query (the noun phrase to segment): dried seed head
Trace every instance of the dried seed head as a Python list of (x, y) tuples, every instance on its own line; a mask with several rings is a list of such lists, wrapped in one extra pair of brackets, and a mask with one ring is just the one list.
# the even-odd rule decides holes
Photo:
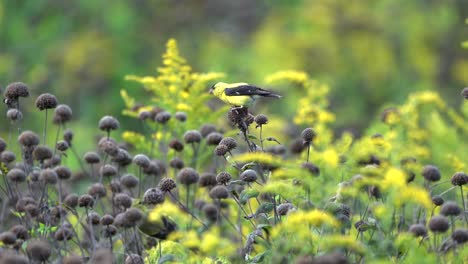
[(138, 118), (139, 119), (143, 121), (148, 119), (148, 117), (149, 119), (151, 115), (149, 111), (141, 111), (140, 113), (139, 111)]
[(115, 263), (115, 261), (113, 255), (113, 254), (110, 249), (106, 248), (100, 248), (96, 250), (95, 251), (90, 260), (88, 263)]
[(34, 260), (41, 262), (46, 262), (50, 256), (51, 254), (51, 247), (49, 243), (45, 241), (41, 240), (34, 240), (29, 242), (27, 246), (26, 251), (29, 257)]
[(72, 116), (72, 112), (71, 108), (67, 105), (63, 104), (61, 104), (57, 106), (54, 111), (54, 116), (53, 120), (54, 124), (64, 124), (71, 120)]
[(142, 154), (138, 154), (133, 158), (133, 162), (138, 166), (144, 169), (149, 167), (150, 165), (150, 160), (146, 155)]
[(116, 194), (114, 193), (121, 193), (122, 191), (122, 187), (120, 181), (116, 180), (113, 180), (110, 184), (110, 188), (112, 192), (112, 193)]
[(440, 214), (444, 215), (445, 216), (459, 216), (462, 211), (461, 209), (456, 202), (450, 201), (448, 201), (443, 204), (440, 210)]
[(227, 116), (229, 121), (235, 124), (237, 124), (239, 123), (248, 116), (248, 113), (247, 108), (241, 108), (243, 109), (237, 108), (231, 108), (228, 112)]
[(7, 178), (12, 182), (17, 183), (24, 182), (26, 179), (26, 174), (23, 170), (15, 168), (12, 168), (7, 174)]
[(184, 147), (183, 143), (180, 141), (176, 139), (174, 139), (170, 141), (168, 146), (172, 149), (176, 151), (176, 152), (180, 152), (183, 151)]
[[(105, 226), (103, 230), (104, 236), (105, 237), (107, 238), (112, 237), (116, 235), (118, 231), (115, 225), (109, 225)], [(123, 217), (123, 214), (122, 215)]]
[(35, 104), (37, 108), (41, 111), (47, 109), (52, 109), (56, 107), (58, 103), (56, 98), (54, 95), (47, 93), (43, 93), (45, 94), (41, 94), (36, 100)]
[(439, 195), (436, 195), (432, 197), (432, 201), (435, 206), (439, 206), (443, 204), (444, 203), (444, 199)]
[(468, 87), (466, 87), (462, 90), (461, 94), (464, 98), (468, 100)]
[(63, 264), (85, 264), (85, 259), (84, 261), (83, 257), (74, 255), (70, 255), (63, 258)]
[(301, 136), (304, 143), (305, 144), (309, 144), (313, 141), (317, 134), (316, 133), (312, 128), (307, 128), (302, 131)]
[(103, 184), (99, 183), (95, 183), (89, 187), (88, 190), (88, 194), (92, 196), (96, 200), (100, 198), (105, 197), (107, 193), (106, 189)]
[(414, 224), (410, 226), (409, 231), (411, 233), (415, 236), (418, 237), (426, 237), (427, 235), (427, 231), (426, 227), (422, 224)]
[(36, 202), (33, 198), (28, 196), (25, 196), (21, 198), (16, 202), (15, 209), (19, 212), (23, 212), (25, 211), (25, 207), (30, 204), (35, 204)]
[(100, 220), (101, 225), (109, 225), (113, 224), (114, 220), (114, 217), (112, 215), (108, 214), (107, 214), (103, 216), (102, 216)]
[(304, 162), (301, 167), (307, 170), (311, 175), (315, 176), (319, 176), (320, 174), (320, 169), (315, 165), (309, 162)]
[(220, 145), (225, 145), (228, 149), (229, 152), (237, 147), (237, 142), (234, 138), (230, 137), (224, 137), (219, 144)]
[(9, 84), (6, 88), (4, 93), (4, 97), (9, 99), (16, 100), (20, 97), (28, 97), (29, 95), (29, 93), (27, 85), (21, 82), (16, 82)]
[(56, 145), (56, 149), (62, 152), (66, 151), (69, 147), (68, 143), (66, 141), (62, 140), (61, 140), (57, 142)]
[(451, 236), (454, 241), (458, 244), (463, 244), (467, 242), (468, 240), (468, 229), (458, 229), (454, 231)]
[(449, 228), (449, 222), (447, 218), (443, 216), (439, 215), (436, 215), (431, 218), (428, 225), (430, 230), (435, 233), (442, 233), (446, 232)]
[(113, 166), (109, 164), (106, 164), (100, 168), (100, 174), (104, 177), (112, 177), (116, 175), (117, 175), (118, 172), (116, 168)]
[(115, 118), (111, 116), (108, 115), (101, 118), (98, 125), (99, 129), (103, 131), (110, 132), (111, 130), (115, 130), (119, 128), (120, 125), (118, 120)]
[(26, 256), (17, 254), (16, 252), (1, 252), (3, 253), (0, 257), (0, 263), (5, 264), (29, 264), (30, 262), (28, 258)]
[(18, 239), (27, 240), (30, 236), (29, 237), (29, 232), (27, 228), (25, 226), (21, 225), (16, 225), (12, 227), (11, 227), (9, 231), (10, 231), (15, 234), (15, 235)]
[(139, 182), (138, 178), (133, 175), (129, 174), (125, 174), (127, 175), (122, 176), (121, 180), (121, 184), (127, 188), (130, 189), (135, 187), (138, 186)]
[(207, 204), (203, 206), (203, 209), (202, 209), (207, 219), (213, 222), (217, 221), (218, 217), (218, 210), (216, 206), (212, 204)]
[(247, 182), (249, 183), (254, 182), (257, 180), (257, 175), (256, 171), (251, 169), (248, 169), (241, 173), (240, 178), (242, 181)]
[(305, 149), (302, 139), (296, 139), (291, 143), (290, 148), (290, 152), (293, 154), (298, 154), (302, 153)]
[(190, 130), (186, 132), (185, 131), (184, 138), (185, 143), (189, 144), (194, 143), (198, 143), (201, 141), (202, 137), (202, 135), (196, 130)]
[(56, 172), (52, 169), (45, 169), (41, 171), (38, 179), (46, 184), (50, 184), (51, 185), (56, 184), (58, 180), (58, 176)]
[(30, 147), (37, 146), (39, 143), (39, 138), (37, 134), (31, 131), (23, 131), (18, 138), (18, 140), (19, 144), (25, 147)]
[(184, 112), (177, 112), (175, 113), (175, 117), (178, 121), (182, 122), (185, 122), (187, 119), (187, 114)]
[(284, 203), (277, 206), (277, 213), (282, 216), (286, 215), (290, 210), (294, 209), (294, 206), (290, 203)]
[(165, 198), (164, 193), (160, 190), (156, 188), (149, 188), (144, 194), (143, 198), (143, 202), (146, 204), (154, 205), (158, 204), (163, 203)]
[(223, 135), (221, 133), (215, 132), (211, 132), (211, 133), (207, 135), (206, 140), (207, 144), (213, 146), (215, 146), (219, 144), (223, 138)]
[(116, 163), (120, 166), (123, 167), (127, 166), (131, 164), (133, 160), (131, 156), (126, 150), (119, 148), (117, 148), (117, 153), (114, 155), (113, 155), (111, 160)]
[(226, 185), (231, 179), (232, 178), (230, 174), (227, 172), (220, 172), (216, 177), (216, 179), (217, 183)]
[(164, 192), (169, 192), (174, 189), (176, 188), (176, 184), (174, 180), (170, 178), (162, 178), (158, 185), (160, 190)]
[(140, 255), (136, 254), (130, 254), (126, 257), (125, 262), (125, 264), (143, 264), (145, 263), (143, 259)]
[(423, 177), (428, 181), (433, 182), (439, 181), (441, 177), (441, 174), (439, 170), (436, 166), (430, 165), (425, 165), (422, 172)]
[(463, 172), (456, 172), (452, 177), (451, 181), (454, 186), (462, 186), (468, 183), (468, 175)]
[(57, 166), (59, 167), (55, 167), (54, 169), (59, 179), (64, 180), (70, 179), (72, 174), (71, 170), (67, 167), (63, 166)]
[(64, 131), (63, 136), (63, 140), (65, 140), (71, 148), (72, 144), (72, 142), (74, 135), (73, 131), (70, 129), (68, 129)]
[(100, 162), (100, 158), (98, 154), (95, 152), (87, 152), (86, 154), (85, 152), (84, 158), (85, 162), (89, 164), (95, 164)]
[(124, 217), (125, 217), (127, 222), (132, 226), (136, 226), (137, 225), (139, 221), (141, 221), (143, 217), (143, 213), (138, 209), (133, 207), (128, 209), (125, 212)]
[(65, 227), (62, 227), (58, 229), (55, 234), (54, 237), (57, 241), (63, 241), (72, 239), (73, 235), (73, 233), (70, 229)]
[(12, 108), (7, 111), (6, 115), (9, 120), (14, 122), (17, 121), (22, 120), (23, 116), (22, 112), (20, 110), (13, 108)]
[(130, 224), (127, 220), (125, 216), (125, 213), (120, 213), (116, 215), (114, 219), (114, 225), (121, 228), (128, 228), (132, 226)]
[(214, 150), (215, 155), (220, 156), (224, 156), (229, 150), (227, 146), (222, 144), (219, 144)]
[(229, 197), (229, 193), (227, 188), (226, 187), (222, 185), (218, 185), (211, 189), (209, 193), (210, 197), (214, 199), (225, 199)]
[(99, 225), (100, 223), (100, 218), (101, 218), (99, 214), (95, 212), (91, 212), (91, 214), (90, 212), (86, 219), (86, 222), (89, 224), (95, 225)]
[(94, 204), (94, 200), (92, 196), (88, 194), (83, 194), (85, 195), (81, 195), (78, 200), (78, 206), (81, 207), (85, 207), (89, 208), (93, 207)]
[(114, 198), (114, 202), (117, 207), (124, 208), (130, 208), (132, 204), (132, 198), (128, 195), (124, 193), (117, 193)]
[(2, 162), (7, 164), (15, 161), (16, 160), (16, 156), (13, 152), (9, 151), (5, 151), (0, 154), (0, 159)]
[(202, 187), (211, 187), (217, 185), (217, 182), (216, 175), (212, 173), (207, 172), (202, 174), (201, 175), (199, 181), (199, 185)]
[(41, 161), (41, 162), (52, 157), (53, 155), (53, 153), (51, 149), (47, 146), (43, 145), (38, 145), (40, 146), (36, 146), (33, 152), (33, 156), (35, 160)]
[(257, 125), (257, 126), (261, 126), (266, 124), (268, 123), (268, 119), (266, 115), (262, 114), (260, 114), (256, 116), (254, 120)]
[(2, 244), (9, 245), (13, 245), (16, 241), (17, 237), (16, 236), (13, 232), (7, 231), (6, 231), (0, 234), (0, 241), (4, 243)]
[(189, 185), (197, 183), (199, 179), (199, 175), (197, 171), (192, 168), (186, 167), (188, 168), (184, 168), (178, 173), (177, 178), (180, 183), (185, 185)]
[(199, 130), (203, 138), (205, 138), (211, 133), (216, 131), (216, 127), (214, 125), (210, 124), (205, 124), (201, 126)]
[(7, 147), (7, 144), (4, 139), (0, 138), (0, 153), (4, 151)]
[(75, 208), (78, 204), (79, 196), (76, 194), (72, 193), (72, 194), (67, 195), (64, 200), (65, 205), (66, 205), (71, 208)]
[(161, 124), (165, 124), (171, 119), (171, 115), (170, 113), (166, 111), (161, 111), (163, 112), (158, 113), (155, 118), (155, 121)]
[(172, 168), (178, 169), (182, 169), (183, 168), (185, 164), (184, 164), (183, 160), (178, 157), (174, 157), (174, 158), (170, 160), (169, 165)]

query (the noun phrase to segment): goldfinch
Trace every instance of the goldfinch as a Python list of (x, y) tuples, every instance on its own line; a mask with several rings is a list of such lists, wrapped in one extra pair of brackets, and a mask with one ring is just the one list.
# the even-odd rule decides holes
[(268, 97), (281, 98), (281, 96), (273, 93), (269, 91), (263, 89), (246, 83), (234, 83), (230, 84), (222, 82), (219, 82), (212, 86), (209, 92), (220, 99), (226, 103), (231, 105), (235, 107), (247, 108), (252, 107), (258, 97)]

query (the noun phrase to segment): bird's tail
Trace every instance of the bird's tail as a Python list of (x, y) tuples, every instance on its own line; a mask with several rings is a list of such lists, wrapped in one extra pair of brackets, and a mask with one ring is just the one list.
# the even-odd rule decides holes
[(271, 93), (270, 93), (266, 95), (266, 97), (281, 98), (282, 98), (282, 96), (277, 94)]

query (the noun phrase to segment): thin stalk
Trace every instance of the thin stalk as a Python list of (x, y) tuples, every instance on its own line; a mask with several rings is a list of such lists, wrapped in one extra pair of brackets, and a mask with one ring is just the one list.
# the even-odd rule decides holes
[(139, 182), (138, 186), (139, 184), (138, 191), (138, 197), (142, 196), (141, 195), (141, 186), (143, 185), (142, 180), (142, 169), (139, 165)]
[(310, 143), (308, 143), (307, 146), (307, 160), (305, 161), (309, 162), (310, 152)]
[(464, 196), (462, 186), (460, 186), (460, 190), (461, 196), (463, 207), (463, 215), (466, 223), (468, 223), (468, 220), (466, 214), (466, 208)]
[(43, 139), (44, 145), (48, 145), (46, 143), (46, 139), (47, 125), (48, 113), (48, 109), (45, 109), (45, 120), (43, 134)]
[(184, 205), (176, 198), (173, 193), (169, 191), (168, 193), (171, 197), (172, 198), (177, 202), (178, 205), (182, 207), (184, 211), (185, 211), (189, 214), (196, 220), (202, 224), (205, 228), (208, 228), (208, 226), (198, 218), (191, 212), (184, 206), (186, 205)]
[(263, 144), (262, 131), (262, 125), (260, 125), (260, 141), (262, 153), (264, 150)]
[[(59, 125), (58, 124), (57, 129), (55, 140), (55, 144), (58, 142), (59, 134), (61, 126)], [(55, 156), (57, 148), (57, 146), (55, 146), (54, 149), (53, 156)]]

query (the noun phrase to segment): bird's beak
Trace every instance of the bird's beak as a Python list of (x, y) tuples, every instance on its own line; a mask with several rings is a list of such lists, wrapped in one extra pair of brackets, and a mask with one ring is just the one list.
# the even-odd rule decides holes
[(210, 87), (209, 93), (212, 94), (213, 94), (213, 90), (215, 89), (211, 88)]

